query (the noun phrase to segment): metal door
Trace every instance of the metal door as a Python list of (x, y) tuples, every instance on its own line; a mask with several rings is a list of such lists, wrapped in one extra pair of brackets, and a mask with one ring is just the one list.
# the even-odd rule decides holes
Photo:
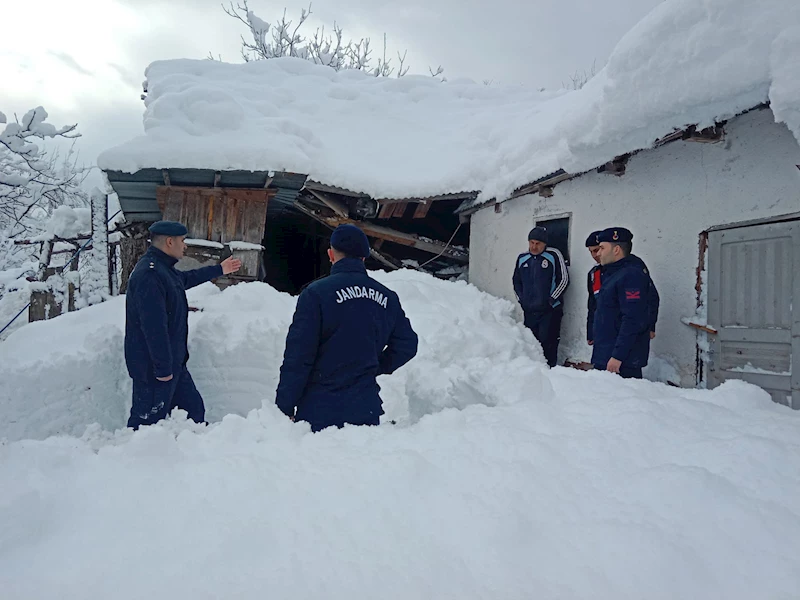
[(719, 333), (710, 336), (709, 384), (713, 388), (727, 379), (742, 379), (765, 389), (776, 402), (800, 409), (800, 368), (793, 368), (792, 356), (800, 358), (800, 230), (800, 221), (791, 221), (714, 231), (709, 234), (708, 261), (708, 324)]

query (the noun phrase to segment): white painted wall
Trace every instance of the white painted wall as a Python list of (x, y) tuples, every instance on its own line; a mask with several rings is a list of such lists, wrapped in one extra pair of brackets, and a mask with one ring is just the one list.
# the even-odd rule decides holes
[(662, 359), (677, 368), (681, 385), (695, 385), (696, 332), (679, 320), (696, 312), (695, 288), (699, 233), (712, 226), (800, 211), (800, 146), (785, 126), (776, 124), (770, 110), (757, 110), (727, 122), (725, 141), (715, 144), (677, 141), (657, 149), (638, 153), (630, 159), (623, 177), (593, 172), (556, 186), (551, 199), (533, 195), (504, 202), (498, 215), (491, 206), (471, 215), (470, 281), (484, 291), (515, 300), (511, 282), (515, 257), (527, 249), (527, 233), (537, 220), (570, 213), (571, 285), (567, 292), (559, 362), (569, 359), (588, 360), (592, 353), (585, 341), (586, 301), (586, 274), (593, 263), (583, 242), (591, 231), (617, 225), (629, 228), (634, 233), (634, 252), (646, 261), (661, 297), (657, 337), (652, 344), (650, 378), (661, 379), (668, 373)]

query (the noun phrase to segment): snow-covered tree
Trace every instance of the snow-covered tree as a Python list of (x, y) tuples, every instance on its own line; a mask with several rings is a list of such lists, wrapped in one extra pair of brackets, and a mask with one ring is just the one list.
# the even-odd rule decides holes
[[(46, 241), (81, 234), (85, 236), (92, 228), (89, 222), (89, 196), (81, 185), (90, 171), (78, 165), (74, 139), (80, 137), (76, 125), (57, 127), (47, 122), (48, 115), (44, 108), (38, 107), (29, 111), (20, 119), (10, 120), (0, 111), (0, 317), (13, 316), (29, 296), (28, 279), (41, 278), (46, 266), (63, 266), (69, 264), (74, 251), (69, 244), (56, 243), (58, 257), (52, 264)], [(78, 264), (81, 272), (88, 272), (97, 285), (87, 286), (84, 305), (99, 301), (104, 297), (103, 274), (107, 268), (103, 263), (105, 239), (100, 235), (94, 253), (79, 257)], [(63, 220), (86, 214), (85, 224), (62, 231)], [(68, 277), (60, 276), (47, 281), (54, 288), (67, 281)], [(101, 233), (105, 234), (105, 208), (94, 221), (101, 224)], [(71, 142), (64, 155), (58, 146), (61, 141)], [(44, 147), (49, 141), (50, 149)]]
[(392, 66), (392, 59), (387, 58), (387, 39), (384, 33), (383, 53), (374, 65), (370, 38), (363, 38), (358, 41), (351, 40), (345, 41), (343, 29), (335, 23), (327, 34), (324, 27), (318, 28), (311, 38), (299, 32), (311, 14), (311, 5), (306, 9), (301, 10), (301, 15), (296, 24), (291, 20), (287, 20), (285, 8), (282, 17), (274, 23), (270, 23), (260, 18), (249, 8), (247, 0), (243, 0), (240, 4), (223, 7), (227, 14), (244, 24), (249, 30), (247, 37), (242, 36), (242, 57), (245, 61), (260, 60), (283, 57), (297, 57), (338, 70), (353, 69), (364, 71), (376, 76), (387, 77), (394, 74), (398, 77), (402, 77), (409, 71), (405, 63), (407, 53), (397, 53), (398, 67)]
[(74, 139), (81, 136), (76, 131), (78, 125), (69, 125), (58, 128), (46, 122), (48, 114), (41, 106), (27, 112), (21, 120), (8, 123), (7, 117), (0, 111), (0, 126), (4, 126), (0, 134), (0, 231), (5, 238), (14, 238), (40, 231), (42, 222), (58, 206), (89, 206), (88, 194), (80, 187), (89, 171), (79, 166), (73, 145), (62, 160), (57, 150), (50, 152), (39, 146), (47, 139)]

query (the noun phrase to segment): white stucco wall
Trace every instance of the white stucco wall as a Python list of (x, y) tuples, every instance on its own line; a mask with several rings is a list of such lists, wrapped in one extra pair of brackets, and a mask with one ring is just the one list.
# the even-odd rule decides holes
[(535, 221), (570, 214), (571, 285), (567, 292), (559, 358), (560, 364), (566, 359), (588, 360), (592, 352), (585, 341), (586, 300), (586, 274), (593, 263), (583, 242), (591, 231), (617, 225), (627, 227), (634, 233), (634, 252), (646, 261), (662, 299), (656, 338), (651, 346), (651, 379), (669, 374), (663, 360), (677, 368), (681, 385), (695, 385), (696, 332), (679, 320), (696, 312), (695, 288), (699, 233), (713, 226), (800, 211), (800, 146), (785, 126), (776, 124), (770, 110), (757, 110), (727, 122), (725, 141), (715, 144), (677, 141), (657, 149), (638, 153), (630, 159), (623, 177), (593, 172), (555, 186), (553, 197), (527, 196), (503, 203), (499, 215), (491, 206), (471, 215), (470, 281), (481, 289), (515, 301), (511, 280), (516, 255), (527, 250), (527, 234)]

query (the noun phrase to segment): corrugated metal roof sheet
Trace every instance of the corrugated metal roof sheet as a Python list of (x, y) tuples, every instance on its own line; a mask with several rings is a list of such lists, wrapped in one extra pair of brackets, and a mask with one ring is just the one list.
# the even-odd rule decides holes
[[(156, 199), (156, 188), (169, 181), (171, 185), (205, 187), (213, 187), (218, 172), (205, 169), (143, 169), (132, 174), (116, 171), (107, 171), (106, 175), (111, 186), (119, 198), (120, 206), (128, 222), (150, 222), (160, 220), (162, 215)], [(218, 186), (230, 188), (262, 188), (267, 186), (278, 191), (268, 204), (268, 216), (274, 215), (291, 208), (298, 194), (305, 184), (306, 176), (302, 174), (278, 172), (280, 173), (240, 171), (224, 171), (219, 173)]]

